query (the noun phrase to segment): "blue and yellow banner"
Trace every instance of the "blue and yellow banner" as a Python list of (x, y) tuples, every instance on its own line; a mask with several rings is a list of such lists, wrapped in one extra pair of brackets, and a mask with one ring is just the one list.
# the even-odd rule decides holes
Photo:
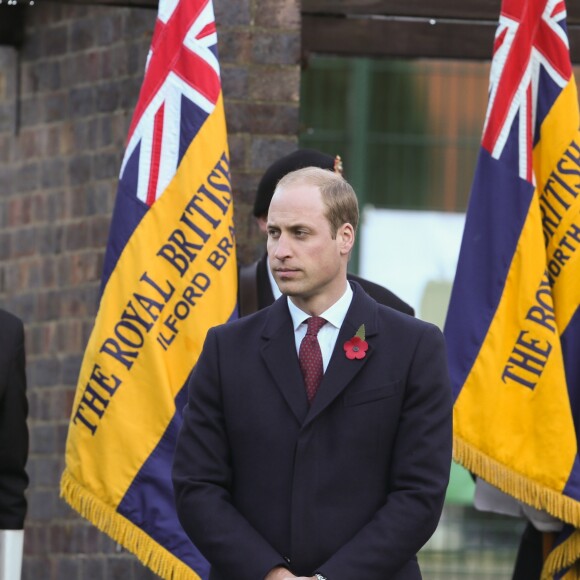
[(171, 478), (172, 459), (186, 394), (186, 383), (199, 355), (208, 329), (236, 316), (237, 274), (228, 148), (220, 83), (214, 15), (211, 0), (184, 0), (169, 2), (161, 1), (146, 72), (128, 139), (106, 255), (99, 308), (80, 371), (66, 447), (66, 467), (61, 480), (61, 495), (74, 509), (134, 554), (161, 577), (173, 580), (206, 578), (210, 567), (184, 533), (176, 516)]
[(489, 104), (445, 330), (454, 395), (454, 458), (475, 474), (506, 493), (567, 523), (566, 535), (546, 560), (542, 578), (552, 578), (580, 559), (580, 467), (577, 438), (580, 432), (580, 130), (577, 93), (569, 55), (564, 2), (551, 0), (504, 0), (496, 36), (490, 79)]

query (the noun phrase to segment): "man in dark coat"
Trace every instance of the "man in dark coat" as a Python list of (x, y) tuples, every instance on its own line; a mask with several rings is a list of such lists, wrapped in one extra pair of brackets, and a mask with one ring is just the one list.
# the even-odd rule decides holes
[[(333, 157), (317, 150), (307, 149), (300, 149), (277, 160), (265, 172), (258, 186), (253, 209), (253, 213), (261, 230), (266, 234), (266, 228), (268, 209), (277, 184), (287, 173), (310, 166), (317, 167), (342, 174), (342, 162), (339, 156)], [(268, 267), (267, 253), (257, 261), (240, 268), (239, 279), (239, 293), (238, 300), (240, 316), (244, 316), (270, 305), (280, 294)], [(350, 273), (347, 279), (357, 281), (368, 294), (380, 303), (410, 315), (414, 315), (414, 309), (389, 290), (380, 285)]]
[(1, 563), (0, 577), (13, 578), (19, 577), (22, 558), (23, 530), (27, 506), (25, 495), (28, 479), (25, 469), (28, 453), (27, 405), (25, 367), (24, 332), (21, 320), (4, 310), (0, 310), (0, 539), (5, 557)]
[(211, 329), (190, 380), (188, 400), (176, 448), (173, 471), (177, 513), (185, 531), (211, 564), (210, 580), (420, 580), (416, 554), (434, 532), (441, 513), (450, 470), (452, 441), (452, 404), (443, 337), (437, 327), (377, 303), (355, 282), (347, 281), (347, 265), (359, 219), (355, 192), (341, 176), (314, 167), (287, 174), (278, 184), (268, 215), (268, 253), (271, 270), (283, 295), (273, 305), (242, 319)]

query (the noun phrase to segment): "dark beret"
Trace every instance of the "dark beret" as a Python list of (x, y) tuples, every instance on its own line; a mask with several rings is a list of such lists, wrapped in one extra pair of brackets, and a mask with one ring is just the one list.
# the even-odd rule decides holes
[(257, 217), (267, 214), (277, 183), (287, 174), (293, 171), (307, 167), (318, 167), (323, 169), (334, 170), (335, 162), (335, 158), (319, 151), (310, 149), (300, 149), (290, 154), (275, 161), (266, 171), (261, 179), (257, 189), (253, 210), (253, 215)]

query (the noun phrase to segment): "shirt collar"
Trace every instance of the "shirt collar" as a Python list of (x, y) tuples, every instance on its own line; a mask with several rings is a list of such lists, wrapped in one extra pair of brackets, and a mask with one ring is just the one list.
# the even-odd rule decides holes
[[(345, 291), (341, 298), (320, 315), (324, 319), (338, 329), (341, 327), (351, 303), (353, 296), (353, 291), (349, 282), (347, 282)], [(288, 305), (295, 332), (301, 324), (311, 316), (300, 309), (287, 297)]]

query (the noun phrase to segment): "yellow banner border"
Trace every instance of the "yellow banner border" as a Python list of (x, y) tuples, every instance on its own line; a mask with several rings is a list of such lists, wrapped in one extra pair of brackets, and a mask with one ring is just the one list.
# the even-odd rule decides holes
[(555, 517), (576, 527), (580, 527), (580, 503), (576, 500), (563, 495), (559, 492), (537, 483), (495, 460), (455, 434), (453, 458), (467, 469), (497, 488), (521, 501), (538, 509), (546, 511)]
[(108, 505), (90, 493), (76, 481), (66, 468), (61, 479), (60, 495), (73, 509), (99, 529), (136, 556), (142, 563), (165, 580), (201, 580), (200, 576), (193, 571), (190, 567), (154, 540), (141, 529)]
[(553, 580), (554, 575), (567, 567), (574, 566), (563, 578), (563, 580), (578, 580), (580, 577), (580, 570), (577, 562), (580, 556), (580, 530), (575, 530), (565, 542), (553, 549), (545, 560), (541, 575), (541, 580)]

